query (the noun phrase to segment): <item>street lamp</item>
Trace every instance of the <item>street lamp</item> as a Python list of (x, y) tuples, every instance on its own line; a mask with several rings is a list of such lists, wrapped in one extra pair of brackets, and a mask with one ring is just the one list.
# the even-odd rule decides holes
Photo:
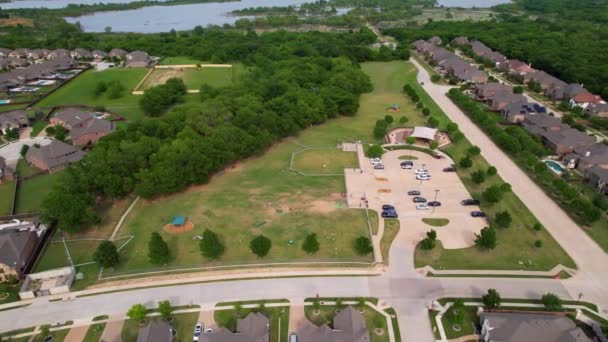
[[(435, 191), (435, 197), (434, 201), (436, 202), (437, 201), (437, 197), (440, 190), (438, 189), (433, 190)], [(434, 205), (432, 208), (432, 213), (434, 213), (435, 207)]]

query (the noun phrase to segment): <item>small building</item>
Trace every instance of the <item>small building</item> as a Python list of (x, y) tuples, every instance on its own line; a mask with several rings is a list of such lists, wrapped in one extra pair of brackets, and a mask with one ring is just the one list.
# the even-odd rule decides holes
[(80, 161), (86, 154), (85, 152), (65, 143), (55, 140), (53, 140), (49, 145), (37, 147), (36, 145), (30, 147), (26, 155), (26, 159), (29, 163), (42, 170), (47, 170), (50, 172), (56, 171), (62, 169), (72, 163)]
[(76, 273), (74, 267), (65, 267), (36, 273), (29, 274), (25, 277), (19, 293), (20, 299), (30, 299), (43, 296), (65, 293), (69, 292), (72, 284), (75, 278)]
[(146, 52), (140, 51), (135, 51), (126, 55), (126, 67), (131, 67), (135, 68), (142, 67), (149, 67), (152, 62), (152, 60)]
[[(268, 318), (260, 312), (251, 312), (243, 319), (238, 319), (235, 333), (223, 327), (213, 331), (202, 333), (199, 338), (199, 342), (269, 342), (269, 326), (270, 324)], [(323, 341), (317, 340), (315, 342), (321, 342)], [(305, 340), (298, 340), (300, 341), (305, 342)]]
[(139, 333), (137, 338), (137, 342), (170, 342), (174, 341), (175, 337), (176, 331), (173, 327), (166, 322), (161, 320), (153, 320), (143, 327), (139, 329)]
[(175, 226), (182, 226), (186, 223), (187, 219), (186, 216), (181, 215), (177, 215), (172, 219), (171, 224)]
[(594, 106), (600, 104), (606, 104), (601, 97), (587, 92), (583, 92), (570, 98), (569, 103), (570, 107), (575, 108), (573, 107), (578, 107), (586, 109), (591, 106)]
[(104, 51), (96, 49), (91, 52), (92, 57), (96, 60), (102, 60), (102, 59), (107, 57), (108, 55), (109, 54)]
[(593, 340), (586, 336), (584, 332), (576, 326), (574, 322), (567, 317), (563, 316), (543, 314), (505, 313), (482, 313), (480, 318), (481, 322), (481, 335), (484, 342), (533, 342), (548, 341), (571, 342), (592, 342)]
[(350, 305), (335, 315), (333, 322), (333, 328), (326, 324), (317, 326), (306, 320), (304, 325), (297, 334), (299, 342), (366, 342), (370, 341), (369, 333), (363, 315)]
[(0, 113), (0, 129), (4, 135), (7, 133), (9, 129), (19, 129), (29, 127), (30, 123), (27, 114), (24, 110), (14, 110), (3, 113)]
[(71, 56), (71, 52), (65, 49), (58, 49), (54, 50), (49, 53), (47, 58), (51, 60), (59, 59), (70, 58)]
[(82, 48), (77, 48), (70, 52), (71, 57), (75, 59), (88, 59), (92, 58), (92, 55), (90, 51)]

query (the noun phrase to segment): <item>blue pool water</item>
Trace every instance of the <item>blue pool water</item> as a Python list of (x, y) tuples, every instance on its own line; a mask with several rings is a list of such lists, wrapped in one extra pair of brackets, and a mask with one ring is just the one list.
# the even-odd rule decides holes
[(559, 174), (563, 173), (564, 172), (564, 168), (561, 165), (554, 161), (548, 160), (549, 161), (545, 161), (545, 162), (550, 169)]

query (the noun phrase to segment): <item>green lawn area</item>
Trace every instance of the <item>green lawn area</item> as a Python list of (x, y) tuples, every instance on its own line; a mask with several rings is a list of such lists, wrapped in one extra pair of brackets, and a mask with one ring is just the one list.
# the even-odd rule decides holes
[[(371, 342), (385, 342), (389, 341), (387, 324), (386, 319), (382, 314), (372, 309), (371, 307), (365, 306), (362, 313), (365, 319)], [(313, 315), (314, 307), (309, 305), (310, 306), (305, 306), (305, 314), (307, 319), (316, 325), (319, 326), (326, 323), (331, 327), (333, 326), (333, 319), (337, 312), (338, 307), (329, 305), (321, 305), (319, 311), (321, 312), (317, 315)], [(376, 334), (374, 330), (378, 328), (383, 329), (383, 334), (381, 335)]]
[(100, 323), (96, 324), (90, 325), (85, 336), (83, 342), (96, 342), (100, 341), (101, 336), (105, 328), (106, 324), (107, 323)]
[(207, 64), (211, 62), (205, 61), (201, 61), (192, 57), (182, 56), (174, 56), (172, 57), (166, 57), (161, 60), (159, 64), (162, 65), (179, 65), (200, 64)]
[(447, 225), (449, 223), (449, 219), (441, 218), (422, 218), (422, 222), (428, 225), (436, 227), (439, 227)]
[[(63, 342), (68, 333), (70, 329), (62, 329), (60, 330), (51, 332), (50, 336), (53, 336), (53, 342)], [(36, 335), (33, 341), (36, 342), (41, 342), (45, 339), (39, 334), (37, 335)]]
[(11, 181), (0, 184), (0, 215), (10, 215), (11, 213), (12, 203), (15, 190), (15, 185), (16, 185), (15, 181)]
[[(37, 109), (46, 109), (60, 105), (75, 105), (104, 106), (108, 109), (115, 112), (128, 119), (133, 120), (143, 117), (143, 113), (139, 106), (139, 102), (140, 96), (131, 95), (130, 93), (144, 76), (148, 70), (144, 68), (113, 68), (102, 71), (98, 71), (90, 70), (83, 73), (40, 102), (36, 106)], [(125, 89), (123, 96), (117, 99), (108, 99), (106, 93), (96, 98), (94, 95), (94, 90), (99, 81), (103, 81), (107, 82), (117, 80), (121, 82)]]
[(38, 173), (39, 173), (43, 170), (41, 170), (31, 165), (29, 165), (25, 159), (21, 158), (18, 162), (17, 164), (16, 171), (18, 176), (21, 177), (25, 177)]
[(299, 152), (294, 155), (293, 163), (292, 167), (297, 170), (306, 174), (339, 174), (343, 175), (345, 168), (358, 168), (357, 154), (354, 152), (345, 152), (337, 148), (316, 148), (314, 149), (309, 149)]
[(380, 244), (382, 257), (383, 259), (383, 263), (387, 265), (389, 264), (389, 256), (390, 248), (394, 240), (398, 233), (400, 228), (400, 224), (398, 220), (392, 219), (385, 219), (384, 232)]
[(34, 137), (38, 136), (39, 133), (48, 126), (49, 123), (45, 121), (35, 121), (32, 125), (32, 130), (30, 133), (30, 137)]
[(19, 191), (16, 204), (16, 213), (27, 213), (38, 212), (47, 194), (51, 191), (52, 187), (57, 181), (61, 177), (62, 171), (53, 173), (42, 175), (33, 178), (22, 182), (20, 182)]
[(175, 314), (173, 323), (176, 330), (176, 341), (190, 341), (192, 340), (194, 328), (198, 321), (199, 315), (198, 311), (193, 313)]
[(243, 71), (243, 65), (237, 64), (232, 67), (204, 67), (200, 69), (195, 68), (167, 69), (160, 68), (153, 71), (137, 90), (145, 90), (149, 88), (163, 84), (170, 78), (181, 78), (184, 82), (189, 90), (198, 90), (204, 84), (216, 87), (221, 87), (231, 85), (239, 76)]
[(284, 307), (268, 307), (249, 309), (251, 308), (242, 308), (238, 310), (218, 310), (214, 311), (214, 320), (218, 325), (226, 328), (231, 331), (235, 332), (237, 320), (246, 317), (251, 312), (260, 312), (270, 319), (270, 331), (269, 342), (280, 342), (286, 340), (289, 332), (289, 306)]
[(128, 319), (129, 320), (125, 320), (121, 333), (122, 342), (136, 342), (140, 327), (138, 323), (138, 322)]
[[(60, 267), (69, 266), (69, 264), (63, 242), (51, 241), (45, 246), (45, 250), (43, 252), (43, 256), (36, 265), (35, 268), (36, 272), (37, 272)], [(92, 262), (92, 252), (95, 251), (101, 241), (92, 240), (90, 241), (68, 241), (67, 244), (73, 263), (76, 265), (81, 263)]]
[[(479, 320), (477, 313), (477, 307), (464, 306), (464, 317), (462, 323), (456, 323), (453, 318), (453, 312), (454, 308), (450, 307), (447, 311), (442, 317), (442, 322), (448, 339), (452, 339), (460, 337), (474, 334), (475, 330), (475, 324), (477, 324)], [(459, 327), (454, 328), (455, 323), (460, 326), (460, 331), (457, 331)]]
[(0, 284), (0, 304), (10, 303), (11, 302), (17, 301), (20, 299), (18, 294), (19, 292), (20, 287), (21, 283), (14, 285), (8, 285), (7, 283), (3, 282), (1, 283)]

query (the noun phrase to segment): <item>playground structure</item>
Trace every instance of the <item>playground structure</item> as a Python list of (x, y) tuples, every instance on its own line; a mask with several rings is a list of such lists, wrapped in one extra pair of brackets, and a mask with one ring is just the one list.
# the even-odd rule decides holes
[(170, 233), (180, 233), (187, 232), (193, 230), (194, 226), (193, 222), (189, 220), (186, 216), (176, 215), (172, 220), (170, 224), (165, 225), (163, 228), (164, 231)]

